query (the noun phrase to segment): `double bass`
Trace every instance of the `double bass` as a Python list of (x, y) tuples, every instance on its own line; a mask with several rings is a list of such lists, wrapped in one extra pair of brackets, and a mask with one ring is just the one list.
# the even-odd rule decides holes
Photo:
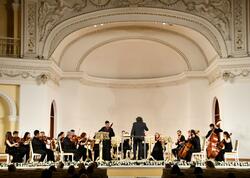
[(219, 153), (223, 147), (223, 145), (224, 147), (223, 142), (219, 142), (219, 137), (213, 130), (210, 136), (208, 141), (209, 141), (207, 148), (207, 156), (210, 160), (211, 157), (212, 159), (216, 158)]

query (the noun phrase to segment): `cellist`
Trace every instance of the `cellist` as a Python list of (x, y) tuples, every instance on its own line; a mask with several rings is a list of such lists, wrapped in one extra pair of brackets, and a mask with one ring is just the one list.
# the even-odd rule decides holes
[(185, 159), (188, 163), (189, 162), (191, 161), (192, 153), (196, 153), (201, 151), (200, 138), (198, 136), (196, 131), (195, 130), (191, 130), (191, 136), (190, 140), (189, 140), (192, 145), (191, 149), (189, 150), (187, 155)]

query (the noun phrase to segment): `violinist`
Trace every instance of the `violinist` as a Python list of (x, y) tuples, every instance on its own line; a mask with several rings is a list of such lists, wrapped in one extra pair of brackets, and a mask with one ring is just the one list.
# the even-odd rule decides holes
[[(219, 134), (224, 131), (221, 129), (219, 128), (221, 127), (215, 127), (215, 125), (213, 124), (208, 125), (210, 126), (210, 130), (208, 132), (206, 136), (207, 140), (211, 135), (213, 133), (215, 133), (219, 139)], [(218, 123), (217, 124), (218, 126)]]
[(5, 138), (5, 142), (6, 148), (5, 153), (9, 154), (9, 155), (13, 156), (12, 162), (18, 162), (20, 163), (24, 160), (22, 160), (24, 156), (24, 154), (22, 151), (18, 149), (19, 143), (16, 142), (16, 144), (13, 140), (13, 138), (11, 132), (7, 132)]
[(200, 139), (197, 135), (196, 131), (195, 130), (191, 130), (190, 133), (191, 133), (191, 137), (190, 140), (189, 140), (192, 145), (191, 149), (189, 150), (187, 155), (185, 159), (185, 160), (189, 162), (191, 161), (192, 153), (196, 153), (201, 151)]
[(21, 139), (19, 136), (19, 132), (18, 131), (14, 131), (13, 134), (13, 139), (14, 143), (18, 143), (18, 148), (20, 145), (19, 146)]
[(30, 152), (30, 146), (31, 136), (29, 132), (27, 132), (23, 135), (25, 136), (20, 140), (22, 140), (21, 145), (22, 150), (24, 150), (26, 157), (26, 161), (30, 160), (29, 159), (30, 154), (29, 156)]
[(34, 136), (32, 140), (32, 145), (34, 153), (41, 154), (41, 158), (40, 158), (39, 162), (42, 162), (45, 158), (47, 154), (47, 161), (54, 161), (52, 162), (56, 161), (54, 159), (54, 154), (52, 150), (46, 148), (46, 145), (43, 139), (40, 138), (43, 138), (43, 134), (39, 134), (41, 133), (37, 130), (34, 131)]
[(109, 134), (109, 140), (103, 140), (103, 159), (109, 161), (111, 160), (111, 138), (115, 136), (115, 134), (112, 128), (112, 124), (111, 126), (109, 121), (105, 121), (105, 126), (100, 129), (99, 132), (108, 132)]
[(224, 133), (223, 131), (223, 139), (220, 144), (220, 145), (224, 146), (224, 148), (220, 150), (220, 151), (216, 158), (214, 159), (217, 161), (223, 161), (225, 160), (224, 157), (225, 152), (232, 152), (232, 145), (231, 138), (229, 133), (225, 131)]
[[(82, 156), (82, 160), (85, 161), (87, 157), (87, 150), (85, 146), (88, 146), (88, 143), (93, 141), (91, 140), (88, 138), (87, 139), (87, 135), (84, 131), (82, 134), (81, 132), (80, 138), (78, 142), (79, 146), (77, 150), (79, 155)], [(90, 157), (91, 160), (91, 150), (88, 150), (88, 154)]]
[[(79, 160), (81, 157), (77, 151), (77, 147), (76, 149), (77, 146), (75, 140), (72, 139), (73, 134), (71, 134), (73, 133), (69, 131), (67, 134), (67, 135), (63, 140), (62, 144), (63, 146), (62, 148), (65, 153), (73, 153), (74, 155), (74, 159), (75, 161), (79, 161)], [(64, 161), (67, 161), (67, 157), (65, 157), (66, 160)]]
[(177, 133), (177, 140), (175, 144), (176, 146), (176, 148), (172, 149), (173, 156), (174, 155), (177, 159), (178, 160), (179, 160), (178, 153), (179, 151), (185, 143), (185, 139), (184, 134), (183, 136), (181, 130), (178, 130)]
[(163, 155), (163, 148), (162, 144), (163, 144), (159, 133), (155, 133), (155, 141), (156, 141), (154, 146), (153, 149), (152, 154), (151, 152), (152, 157), (156, 160), (164, 160)]
[(65, 139), (65, 133), (64, 132), (60, 132), (57, 137), (57, 141), (61, 141), (62, 144), (64, 137)]

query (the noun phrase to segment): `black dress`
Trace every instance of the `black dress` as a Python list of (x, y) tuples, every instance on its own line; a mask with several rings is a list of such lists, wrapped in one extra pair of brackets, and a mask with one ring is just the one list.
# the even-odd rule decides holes
[(162, 143), (158, 140), (155, 144), (153, 150), (151, 154), (155, 160), (164, 160), (163, 155), (163, 150)]
[(224, 145), (224, 149), (221, 150), (215, 159), (217, 161), (224, 161), (225, 160), (224, 156), (226, 152), (232, 152), (232, 143), (230, 138), (230, 142), (226, 142), (224, 138), (222, 141), (222, 142)]
[[(5, 142), (6, 148), (5, 153), (9, 154), (10, 155), (13, 157), (12, 162), (15, 163), (15, 162), (20, 163), (23, 161), (23, 158), (25, 154), (24, 150), (23, 152), (19, 147), (11, 147), (6, 143)], [(13, 142), (8, 141), (11, 143), (9, 144), (13, 144)]]

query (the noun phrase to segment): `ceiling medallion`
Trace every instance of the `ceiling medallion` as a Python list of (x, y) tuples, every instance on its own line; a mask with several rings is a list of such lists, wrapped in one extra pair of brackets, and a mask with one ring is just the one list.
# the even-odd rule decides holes
[(165, 4), (168, 5), (172, 5), (178, 2), (180, 0), (159, 0), (160, 2)]
[(90, 0), (90, 2), (97, 6), (104, 6), (108, 4), (110, 0)]

